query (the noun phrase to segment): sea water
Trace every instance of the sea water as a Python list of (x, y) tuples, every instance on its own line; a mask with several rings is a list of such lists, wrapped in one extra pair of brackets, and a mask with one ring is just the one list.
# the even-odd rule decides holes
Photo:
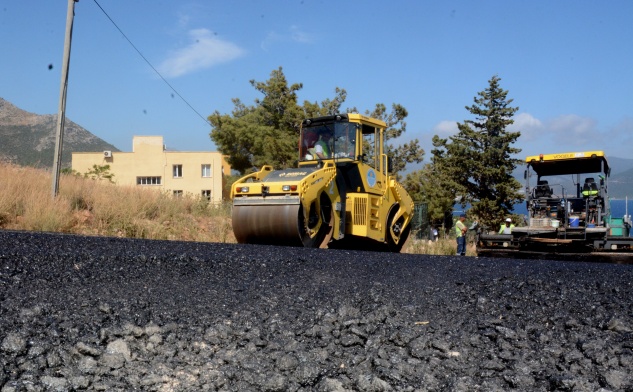
[[(633, 198), (629, 198), (628, 200), (622, 199), (610, 199), (611, 212), (611, 216), (615, 218), (623, 218), (625, 214), (633, 215)], [(514, 206), (513, 214), (520, 214), (527, 215), (527, 210), (526, 203), (524, 202)], [(458, 206), (457, 208), (462, 208)], [(628, 212), (627, 211), (628, 206)]]
[[(633, 216), (633, 197), (627, 200), (623, 199), (610, 199), (611, 215), (614, 218), (622, 218), (626, 215), (630, 215)], [(522, 215), (527, 215), (527, 210), (526, 203), (524, 202), (514, 206), (513, 214)], [(453, 211), (453, 216), (457, 216), (465, 211), (467, 212), (470, 208), (468, 204), (464, 210), (460, 204), (455, 204)]]
[[(625, 214), (633, 215), (633, 198), (629, 198), (628, 200), (621, 199), (615, 200), (610, 200), (611, 212), (612, 217), (618, 218), (622, 218)], [(628, 213), (627, 211), (628, 208)]]

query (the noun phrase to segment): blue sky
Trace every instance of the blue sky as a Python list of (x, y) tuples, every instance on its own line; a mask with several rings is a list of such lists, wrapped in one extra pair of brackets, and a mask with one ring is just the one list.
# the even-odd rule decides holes
[[(205, 118), (215, 111), (231, 113), (234, 97), (249, 105), (262, 96), (250, 85), (249, 80), (266, 81), (273, 70), (282, 67), (289, 83), (303, 83), (298, 99), (314, 102), (333, 97), (336, 86), (347, 90), (348, 97), (342, 108), (372, 109), (376, 103), (400, 103), (408, 109), (407, 132), (398, 141), (417, 138), (429, 157), (432, 135), (449, 136), (457, 130), (456, 123), (473, 118), (465, 108), (496, 74), (518, 108), (512, 129), (521, 131), (519, 158), (534, 154), (601, 149), (609, 156), (633, 158), (633, 53), (630, 42), (633, 37), (633, 1), (534, 0), (430, 1), (277, 0), (273, 1), (182, 0), (176, 1), (140, 0), (82, 0), (76, 3), (67, 102), (67, 117), (123, 151), (131, 151), (133, 135), (163, 135), (168, 148), (184, 151), (215, 150)], [(0, 8), (1, 59), (0, 64), (0, 96), (25, 110), (39, 114), (57, 114), (68, 1), (64, 0), (4, 1)], [(183, 102), (134, 49), (103, 12), (99, 5), (187, 103)]]

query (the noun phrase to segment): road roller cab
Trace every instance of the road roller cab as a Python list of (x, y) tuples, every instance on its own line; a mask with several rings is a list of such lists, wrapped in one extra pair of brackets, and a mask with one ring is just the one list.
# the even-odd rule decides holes
[(297, 246), (400, 251), (409, 234), (413, 210), (413, 201), (401, 185), (388, 172), (388, 158), (384, 151), (384, 132), (386, 125), (383, 121), (352, 113), (303, 120), (299, 142), (299, 159), (298, 168), (275, 170), (270, 166), (264, 166), (259, 171), (246, 176), (235, 182), (232, 187), (233, 213), (233, 229), (238, 242)]

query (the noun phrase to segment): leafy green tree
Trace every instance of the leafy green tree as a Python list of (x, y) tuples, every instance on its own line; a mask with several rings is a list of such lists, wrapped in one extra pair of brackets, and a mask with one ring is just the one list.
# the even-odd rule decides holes
[[(397, 146), (386, 142), (395, 139), (401, 136), (406, 130), (406, 123), (404, 120), (408, 115), (407, 111), (401, 104), (392, 104), (392, 111), (388, 113), (385, 105), (381, 103), (375, 105), (374, 111), (366, 111), (364, 114), (370, 117), (382, 120), (386, 123), (385, 136), (385, 153), (391, 158), (392, 168), (392, 172), (400, 179), (399, 173), (403, 171), (408, 163), (419, 163), (423, 161), (425, 151), (419, 145), (418, 138), (407, 143)], [(358, 111), (354, 108), (349, 111), (356, 112)]]
[(255, 106), (247, 107), (238, 98), (233, 99), (234, 109), (231, 115), (223, 115), (216, 111), (208, 118), (212, 126), (211, 138), (222, 153), (228, 156), (227, 160), (233, 169), (243, 173), (249, 170), (254, 166), (259, 167), (265, 164), (269, 164), (278, 167), (289, 167), (296, 158), (296, 149), (302, 112), (298, 105), (296, 92), (302, 88), (302, 84), (294, 84), (289, 86), (281, 68), (271, 73), (271, 78), (266, 82), (250, 81), (251, 85), (263, 94), (264, 98), (255, 100)]
[(110, 182), (114, 184), (114, 174), (110, 173), (110, 165), (100, 165), (94, 164), (92, 168), (84, 174), (84, 178), (89, 178), (97, 180), (106, 179)]
[(61, 168), (61, 174), (66, 175), (82, 176), (81, 175), (81, 174), (75, 170), (74, 171), (71, 167)]
[(495, 75), (489, 81), (489, 86), (474, 98), (474, 104), (465, 108), (475, 116), (475, 120), (466, 120), (462, 123), (457, 123), (459, 132), (445, 140), (435, 136), (432, 142), (436, 150), (435, 156), (437, 163), (441, 165), (457, 195), (461, 197), (461, 203), (464, 208), (468, 202), (472, 205), (470, 213), (485, 226), (493, 228), (497, 226), (502, 218), (510, 213), (512, 206), (524, 200), (520, 192), (521, 184), (511, 175), (521, 161), (511, 157), (522, 150), (512, 147), (520, 136), (520, 132), (509, 132), (506, 128), (513, 123), (512, 117), (519, 108), (510, 106), (512, 99), (507, 99), (508, 91), (501, 88), (499, 84), (501, 79)]
[(336, 86), (335, 91), (335, 97), (332, 99), (326, 99), (321, 102), (321, 104), (314, 102), (304, 101), (303, 108), (303, 118), (311, 118), (323, 116), (333, 115), (341, 113), (341, 106), (346, 99), (347, 95), (347, 91)]
[[(293, 166), (297, 158), (298, 140), (302, 119), (342, 113), (341, 107), (347, 96), (346, 90), (337, 87), (333, 98), (317, 102), (304, 101), (303, 105), (298, 105), (297, 92), (303, 87), (299, 82), (289, 86), (281, 67), (271, 72), (270, 79), (265, 82), (250, 81), (251, 85), (264, 95), (262, 99), (256, 99), (254, 106), (246, 106), (237, 98), (233, 98), (234, 108), (231, 114), (222, 114), (216, 111), (208, 118), (212, 126), (210, 136), (220, 152), (228, 157), (227, 161), (234, 170), (244, 173), (268, 163), (276, 168), (285, 168)], [(394, 104), (391, 113), (387, 112), (385, 105), (377, 104), (374, 110), (365, 114), (383, 120), (387, 123), (387, 139), (399, 137), (406, 130), (406, 124), (403, 120), (407, 115), (406, 109), (400, 105)], [(403, 146), (386, 148), (392, 156), (394, 172), (403, 170), (407, 162), (421, 162), (424, 152), (417, 146), (419, 141), (415, 140)], [(346, 112), (358, 112), (354, 107)]]
[[(434, 226), (438, 227), (445, 224), (446, 214), (452, 212), (455, 201), (456, 191), (452, 180), (442, 168), (441, 163), (436, 161), (435, 156), (433, 156), (430, 163), (425, 164), (422, 169), (409, 173), (406, 177), (403, 183), (416, 203), (427, 203), (428, 221)], [(438, 153), (437, 150), (432, 152)]]

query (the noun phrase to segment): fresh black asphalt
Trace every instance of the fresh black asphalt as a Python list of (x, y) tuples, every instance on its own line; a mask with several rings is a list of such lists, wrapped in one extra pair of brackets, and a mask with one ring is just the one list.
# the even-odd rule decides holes
[(398, 254), (228, 244), (134, 240), (39, 233), (0, 231), (0, 391), (415, 391), (633, 391), (633, 265)]

